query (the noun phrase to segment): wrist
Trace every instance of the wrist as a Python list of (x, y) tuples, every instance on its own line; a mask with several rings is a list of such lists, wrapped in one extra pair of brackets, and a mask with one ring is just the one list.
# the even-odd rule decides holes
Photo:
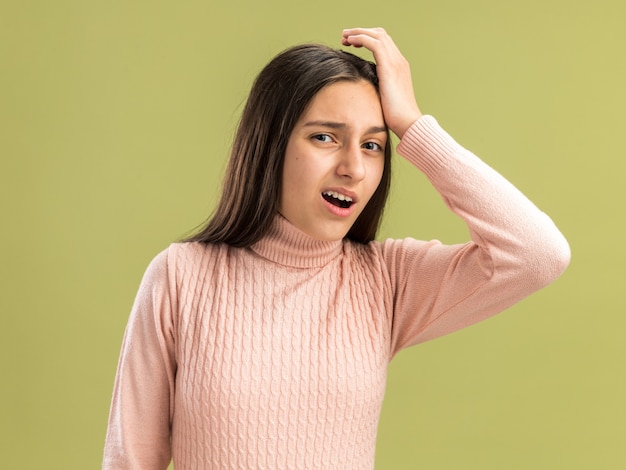
[(389, 128), (398, 138), (402, 139), (406, 131), (418, 120), (424, 115), (418, 110), (412, 112), (401, 118), (397, 119), (394, 125), (389, 124)]

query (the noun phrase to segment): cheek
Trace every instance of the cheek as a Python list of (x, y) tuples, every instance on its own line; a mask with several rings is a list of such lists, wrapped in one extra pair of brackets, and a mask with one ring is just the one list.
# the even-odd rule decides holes
[(293, 187), (298, 187), (298, 181), (301, 181), (306, 173), (305, 169), (301, 163), (299, 158), (293, 158), (285, 163), (283, 174), (283, 184)]
[(293, 200), (295, 199), (302, 198), (311, 180), (311, 170), (304, 164), (306, 160), (292, 155), (284, 162), (282, 182), (282, 194), (283, 198), (288, 197)]

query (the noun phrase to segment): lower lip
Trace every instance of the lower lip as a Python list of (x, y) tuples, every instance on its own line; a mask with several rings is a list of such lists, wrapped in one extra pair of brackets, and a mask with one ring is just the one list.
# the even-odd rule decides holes
[(334, 205), (322, 198), (322, 202), (323, 201), (327, 209), (334, 215), (340, 217), (347, 217), (353, 213), (355, 206), (354, 202), (349, 208), (342, 208)]

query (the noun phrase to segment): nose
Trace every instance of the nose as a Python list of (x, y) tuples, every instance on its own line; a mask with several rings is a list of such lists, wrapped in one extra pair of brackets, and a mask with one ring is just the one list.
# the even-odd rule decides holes
[(361, 181), (365, 176), (366, 170), (360, 145), (356, 144), (350, 144), (343, 148), (340, 155), (337, 167), (337, 174), (344, 178), (348, 178), (355, 181)]

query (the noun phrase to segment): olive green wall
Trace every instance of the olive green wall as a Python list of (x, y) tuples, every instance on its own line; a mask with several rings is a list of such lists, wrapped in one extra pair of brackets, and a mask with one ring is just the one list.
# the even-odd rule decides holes
[[(392, 364), (379, 432), (378, 469), (625, 469), (625, 315), (624, 180), (626, 156), (623, 149), (626, 67), (624, 60), (626, 6), (622, 1), (481, 0), (297, 1), (35, 1), (4, 0), (0, 5), (0, 186), (2, 259), (0, 263), (0, 340), (2, 360), (0, 467), (26, 469), (82, 469), (99, 467), (114, 374), (124, 326), (142, 271), (157, 252), (204, 220), (214, 203), (232, 134), (253, 76), (275, 53), (292, 44), (313, 41), (338, 46), (342, 27), (384, 25), (412, 63), (416, 92), (423, 111), (433, 114), (457, 139), (503, 173), (552, 216), (571, 242), (574, 261), (557, 283), (488, 322), (401, 353)], [(465, 241), (465, 227), (451, 216), (422, 176), (397, 157), (393, 195), (382, 235)]]

